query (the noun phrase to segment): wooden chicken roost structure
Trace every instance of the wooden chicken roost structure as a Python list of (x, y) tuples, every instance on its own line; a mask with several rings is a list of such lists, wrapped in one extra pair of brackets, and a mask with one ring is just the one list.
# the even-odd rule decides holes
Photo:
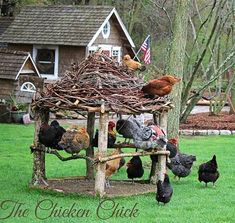
[[(33, 154), (33, 173), (31, 185), (47, 185), (47, 181), (45, 173), (45, 153), (55, 154), (60, 160), (64, 161), (81, 158), (86, 159), (86, 178), (90, 179), (94, 179), (94, 167), (93, 162), (97, 163), (95, 182), (95, 193), (102, 197), (105, 193), (105, 175), (106, 161), (116, 158), (118, 156), (107, 156), (107, 142), (109, 113), (134, 114), (149, 113), (153, 115), (153, 119), (166, 131), (167, 125), (167, 111), (172, 108), (172, 104), (164, 98), (159, 98), (151, 99), (145, 98), (143, 94), (140, 90), (144, 84), (142, 80), (136, 77), (133, 73), (128, 71), (125, 67), (117, 65), (109, 58), (102, 54), (90, 56), (71, 71), (67, 72), (62, 78), (55, 83), (47, 86), (43, 92), (38, 92), (32, 104), (35, 112), (35, 133), (34, 146), (32, 150)], [(99, 125), (98, 152), (95, 158), (92, 145), (86, 151), (86, 155), (73, 155), (69, 157), (62, 157), (57, 150), (47, 149), (38, 141), (38, 135), (41, 124), (49, 121), (49, 112), (54, 112), (58, 110), (72, 110), (78, 112), (87, 111), (87, 130), (90, 136), (90, 142), (92, 142), (94, 132), (95, 114), (99, 112)], [(143, 156), (154, 154), (158, 154), (158, 165), (152, 163), (150, 182), (156, 183), (157, 177), (163, 181), (166, 165), (166, 158), (170, 153), (163, 148), (156, 148), (150, 151), (145, 151), (119, 154), (118, 157)], [(115, 145), (115, 147), (122, 146), (122, 145)]]

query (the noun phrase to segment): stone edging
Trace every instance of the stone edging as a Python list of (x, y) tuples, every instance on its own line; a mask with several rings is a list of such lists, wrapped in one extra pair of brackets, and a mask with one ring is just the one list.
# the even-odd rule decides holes
[(191, 136), (199, 136), (216, 135), (235, 135), (235, 130), (189, 130), (185, 129), (183, 130), (179, 130), (180, 135)]

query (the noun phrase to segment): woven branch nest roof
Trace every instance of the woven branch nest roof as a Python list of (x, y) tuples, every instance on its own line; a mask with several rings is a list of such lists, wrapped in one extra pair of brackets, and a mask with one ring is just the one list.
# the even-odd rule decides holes
[(150, 113), (161, 112), (169, 109), (173, 106), (166, 98), (161, 97), (153, 99), (146, 99), (141, 89), (144, 84), (143, 80), (137, 77), (134, 73), (127, 70), (127, 68), (121, 65), (117, 65), (113, 60), (103, 54), (93, 54), (82, 61), (78, 66), (74, 66), (72, 71), (67, 71), (61, 79), (52, 84), (47, 85), (42, 93), (38, 93), (36, 98), (32, 104), (37, 108), (49, 109), (51, 111), (55, 111), (60, 109), (69, 110), (84, 110), (89, 112), (110, 111), (123, 113), (138, 114), (147, 112)]

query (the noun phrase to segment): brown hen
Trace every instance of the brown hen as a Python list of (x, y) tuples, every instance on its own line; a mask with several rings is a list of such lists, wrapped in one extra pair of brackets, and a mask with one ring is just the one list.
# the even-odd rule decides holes
[(59, 144), (67, 153), (73, 154), (77, 154), (83, 149), (87, 149), (89, 146), (90, 141), (89, 139), (89, 135), (84, 127), (80, 128), (77, 127), (77, 126), (73, 126), (69, 128), (68, 128), (64, 134), (63, 135)]
[(142, 92), (144, 93), (151, 97), (153, 97), (156, 95), (160, 96), (161, 97), (166, 95), (170, 93), (172, 90), (173, 85), (180, 81), (181, 80), (180, 78), (169, 75), (166, 75), (162, 77), (161, 78), (152, 80), (140, 90), (144, 91)]
[[(118, 170), (120, 166), (120, 162), (121, 158), (117, 158), (106, 162), (106, 169), (105, 173), (106, 183), (106, 187), (110, 187), (109, 178)], [(118, 148), (114, 150), (111, 155), (117, 155), (121, 153), (122, 153), (121, 148)]]
[(138, 70), (137, 69), (141, 71), (143, 71), (147, 68), (140, 63), (132, 59), (131, 59), (130, 55), (126, 54), (128, 55), (125, 55), (123, 59), (123, 63), (127, 66), (129, 70), (134, 71)]

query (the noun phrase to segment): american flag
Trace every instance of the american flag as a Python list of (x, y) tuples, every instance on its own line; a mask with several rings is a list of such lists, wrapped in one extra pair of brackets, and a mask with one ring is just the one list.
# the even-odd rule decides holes
[(141, 50), (143, 51), (144, 55), (143, 59), (145, 63), (145, 64), (149, 64), (151, 63), (150, 58), (150, 36), (149, 34), (141, 46)]

